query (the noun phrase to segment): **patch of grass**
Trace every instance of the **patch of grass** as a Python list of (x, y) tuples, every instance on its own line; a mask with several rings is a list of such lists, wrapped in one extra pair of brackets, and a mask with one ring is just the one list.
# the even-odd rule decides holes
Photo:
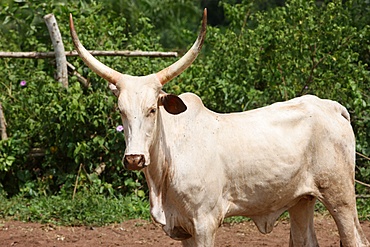
[(32, 198), (26, 198), (21, 196), (17, 196), (10, 199), (1, 198), (0, 203), (0, 217), (7, 219), (45, 223), (50, 223), (58, 225), (65, 225), (70, 226), (85, 225), (100, 226), (108, 224), (121, 222), (129, 219), (136, 218), (149, 219), (149, 202), (145, 199), (134, 196), (122, 197), (124, 196), (117, 197), (91, 193), (77, 193), (73, 201), (71, 197), (63, 196), (43, 196)]
[(225, 218), (224, 221), (226, 223), (234, 224), (235, 223), (241, 223), (246, 221), (250, 221), (252, 219), (242, 216), (233, 216), (231, 217)]
[(361, 220), (370, 220), (370, 199), (368, 198), (359, 198), (355, 201), (357, 202), (357, 208), (360, 221)]

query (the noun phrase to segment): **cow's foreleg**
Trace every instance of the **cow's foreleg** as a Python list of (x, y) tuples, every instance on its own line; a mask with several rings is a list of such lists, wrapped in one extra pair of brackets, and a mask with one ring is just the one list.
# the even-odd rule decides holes
[(313, 221), (314, 207), (316, 200), (316, 198), (309, 196), (303, 198), (295, 205), (288, 210), (290, 217), (291, 230), (290, 231), (290, 241), (289, 246), (292, 247), (317, 247), (318, 243), (314, 229), (314, 223)]

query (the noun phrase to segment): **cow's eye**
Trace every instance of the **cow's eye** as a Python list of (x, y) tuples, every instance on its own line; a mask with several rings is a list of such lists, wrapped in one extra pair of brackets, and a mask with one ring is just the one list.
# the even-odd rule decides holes
[(150, 108), (148, 112), (147, 117), (154, 116), (156, 112), (157, 108), (156, 110), (156, 107), (151, 107), (153, 108)]

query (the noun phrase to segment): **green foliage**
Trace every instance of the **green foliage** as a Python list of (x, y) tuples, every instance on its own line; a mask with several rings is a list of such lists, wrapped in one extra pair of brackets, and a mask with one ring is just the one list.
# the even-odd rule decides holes
[(370, 220), (370, 206), (369, 199), (367, 198), (359, 198), (361, 199), (357, 199), (356, 204), (357, 202), (357, 206), (359, 217), (362, 220)]
[(104, 8), (107, 10), (113, 10), (117, 16), (125, 16), (129, 28), (133, 31), (140, 30), (137, 19), (138, 20), (143, 17), (143, 16), (149, 18), (158, 31), (160, 29), (160, 37), (161, 43), (167, 47), (175, 47), (182, 48), (194, 40), (188, 38), (184, 38), (183, 30), (188, 29), (196, 32), (197, 30), (199, 18), (201, 15), (201, 10), (198, 1), (188, 0), (175, 1), (169, 0), (142, 0), (136, 1), (118, 0), (108, 0)]
[[(121, 187), (123, 192), (130, 191), (129, 186), (123, 186), (125, 177), (141, 177), (140, 173), (136, 174), (122, 170), (121, 159), (124, 149), (124, 136), (115, 130), (116, 126), (120, 124), (120, 118), (115, 109), (115, 96), (107, 95), (104, 90), (98, 89), (94, 92), (92, 88), (84, 91), (77, 82), (73, 84), (67, 90), (63, 89), (51, 79), (49, 83), (29, 80), (24, 88), (17, 84), (18, 88), (14, 90), (11, 97), (4, 97), (3, 104), (7, 116), (9, 140), (0, 141), (0, 158), (5, 161), (0, 167), (2, 182), (8, 193), (15, 194), (19, 190), (25, 192), (32, 196), (40, 193), (47, 194), (53, 193), (58, 190), (60, 186), (67, 186), (71, 189), (74, 185), (75, 177), (80, 164), (83, 164), (83, 171), (80, 175), (78, 184), (91, 183), (92, 179), (87, 179), (99, 165), (106, 164), (106, 172), (102, 177), (102, 183), (109, 183), (116, 188)], [(36, 157), (32, 155), (31, 149), (44, 149), (45, 157)], [(9, 84), (8, 87), (14, 87), (14, 84)]]
[[(1, 59), (0, 101), (2, 102), (8, 126), (7, 130), (9, 139), (0, 141), (0, 181), (3, 186), (1, 190), (5, 190), (9, 196), (19, 193), (30, 196), (55, 194), (61, 187), (73, 191), (77, 179), (77, 188), (91, 185), (98, 180), (105, 193), (133, 193), (138, 190), (142, 191), (144, 183), (142, 174), (123, 170), (121, 160), (124, 149), (124, 135), (115, 129), (122, 122), (116, 110), (116, 99), (107, 89), (104, 81), (85, 67), (80, 59), (74, 57), (73, 61), (80, 73), (90, 79), (91, 87), (87, 89), (81, 88), (75, 77), (70, 77), (70, 87), (66, 90), (53, 80), (54, 66), (49, 60), (31, 60)], [(5, 35), (0, 37), (0, 49), (18, 51), (45, 51), (51, 49), (47, 31), (43, 22), (27, 22), (31, 14), (33, 19), (40, 18), (52, 10), (58, 19), (62, 37), (70, 37), (67, 23), (69, 12), (75, 13), (75, 24), (85, 45), (94, 49), (121, 49), (160, 50), (158, 39), (155, 35), (147, 37), (144, 35), (152, 32), (153, 27), (147, 18), (140, 18), (137, 23), (139, 31), (133, 34), (125, 30), (125, 19), (112, 19), (111, 15), (97, 16), (103, 7), (93, 2), (89, 5), (81, 2), (77, 5), (52, 0), (49, 4), (43, 3), (12, 2), (1, 9), (0, 14), (2, 25), (0, 29)], [(130, 73), (148, 74), (153, 69), (148, 59), (129, 59), (108, 57), (101, 59), (105, 64), (117, 64), (116, 69)], [(29, 38), (19, 39), (10, 29), (17, 26), (23, 28)], [(99, 178), (90, 178), (101, 164), (106, 164), (104, 173)], [(33, 150), (43, 150), (44, 156), (35, 156)], [(65, 47), (72, 50), (72, 44), (66, 38)], [(81, 163), (83, 172), (77, 173)], [(26, 85), (22, 86), (20, 81), (25, 81)], [(88, 25), (95, 28), (82, 28)], [(125, 182), (133, 180), (137, 182)]]
[(149, 208), (148, 201), (136, 196), (129, 196), (125, 197), (121, 196), (116, 197), (112, 196), (105, 196), (94, 190), (90, 191), (86, 190), (78, 192), (73, 200), (69, 196), (61, 194), (62, 195), (36, 197), (28, 199), (21, 196), (16, 196), (8, 200), (1, 197), (0, 204), (0, 217), (8, 219), (46, 223), (50, 223), (58, 225), (76, 226), (83, 225), (100, 226), (112, 223), (122, 222), (124, 220), (136, 218), (149, 219)]

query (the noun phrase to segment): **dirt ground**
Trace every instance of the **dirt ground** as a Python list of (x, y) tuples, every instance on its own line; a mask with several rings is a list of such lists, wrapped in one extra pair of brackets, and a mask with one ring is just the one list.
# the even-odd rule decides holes
[[(150, 222), (142, 220), (130, 220), (123, 223), (110, 225), (105, 227), (64, 227), (47, 224), (29, 223), (14, 221), (0, 221), (0, 246), (35, 247), (89, 247), (100, 246), (104, 247), (121, 246), (148, 246), (165, 247), (170, 246), (174, 247), (181, 246), (180, 242), (172, 240), (157, 226)], [(269, 246), (271, 247), (288, 246), (289, 236), (289, 222), (285, 221), (278, 221), (272, 233), (266, 235), (260, 234), (253, 222), (246, 222), (234, 224), (225, 224), (217, 231), (216, 247), (252, 246)], [(329, 216), (315, 216), (315, 228), (320, 246), (326, 247), (333, 246), (339, 246), (339, 236), (333, 219)], [(361, 224), (368, 239), (370, 239), (370, 222), (362, 222)]]

